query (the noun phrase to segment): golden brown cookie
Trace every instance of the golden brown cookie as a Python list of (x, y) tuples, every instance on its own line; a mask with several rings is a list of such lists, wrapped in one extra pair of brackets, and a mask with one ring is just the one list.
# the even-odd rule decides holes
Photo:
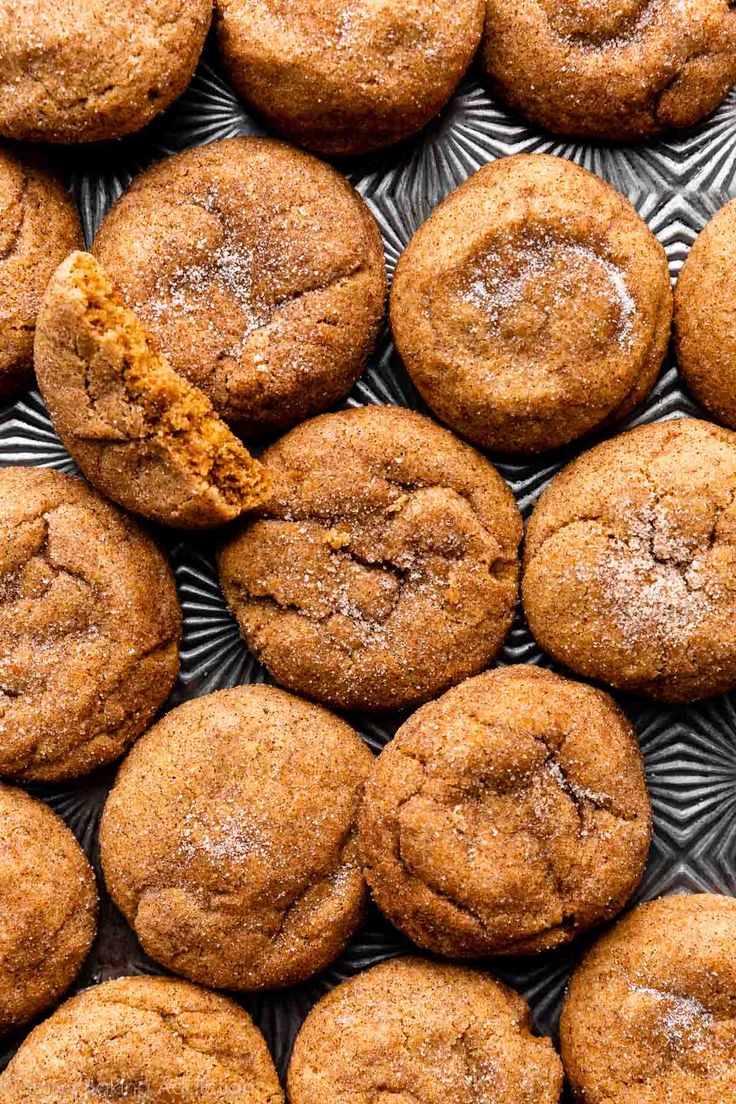
[(44, 142), (74, 143), (114, 138), (141, 129), (184, 91), (199, 59), (211, 18), (211, 0), (64, 0), (0, 0), (0, 135)]
[(138, 526), (76, 478), (43, 468), (8, 467), (0, 470), (0, 774), (28, 781), (54, 781), (76, 777), (118, 757), (143, 730), (169, 694), (178, 674), (181, 618), (173, 577), (163, 555)]
[(339, 707), (384, 710), (416, 705), (487, 666), (498, 652), (510, 626), (516, 602), (521, 521), (511, 493), (494, 468), (480, 454), (422, 416), (402, 408), (371, 406), (323, 416), (294, 429), (262, 456), (274, 493), (258, 517), (225, 545), (219, 559), (221, 584), (248, 646), (278, 682), (295, 691)]
[(76, 977), (91, 946), (96, 930), (97, 894), (94, 876), (87, 860), (71, 831), (49, 807), (15, 788), (0, 784), (0, 1034), (33, 1018), (56, 1001)]
[(46, 285), (56, 267), (70, 251), (82, 246), (82, 230), (77, 210), (58, 178), (29, 153), (20, 158), (14, 153), (0, 147), (0, 398), (17, 390), (30, 378), (33, 365), (33, 342), (36, 317)]
[(736, 943), (736, 899), (719, 895), (702, 894), (661, 898), (638, 907), (599, 941), (574, 974), (566, 998), (561, 1025), (562, 1059), (577, 1102), (594, 1104), (725, 1104), (736, 1099), (736, 968), (733, 950)]
[(50, 282), (38, 318), (35, 343), (35, 367), (39, 385), (58, 435), (91, 483), (120, 505), (155, 522), (187, 528), (205, 528), (225, 523), (266, 500), (269, 488), (262, 469), (217, 415), (205, 394), (174, 371), (138, 318), (126, 306), (92, 255), (76, 252), (61, 265)]
[(533, 1036), (528, 1006), (518, 994), (488, 975), (472, 970), (411, 957), (385, 962), (340, 984), (312, 1008), (297, 1038), (287, 1076), (290, 1104), (401, 1104), (419, 1101), (425, 1104), (558, 1104), (562, 1085), (562, 1067), (549, 1039)]
[(252, 685), (206, 695), (176, 708), (145, 735), (124, 763), (104, 811), (100, 838), (102, 863), (109, 892), (135, 930), (145, 951), (172, 971), (219, 988), (246, 990), (294, 984), (325, 968), (342, 950), (363, 916), (366, 892), (359, 861), (354, 820), (372, 759), (369, 749), (349, 726), (325, 710), (271, 687)]
[(207, 393), (219, 414), (250, 434), (280, 429), (341, 400), (364, 369), (382, 318), (386, 281), (382, 244), (375, 220), (359, 194), (332, 168), (279, 142), (253, 138), (238, 138), (209, 144), (165, 160), (139, 176), (107, 216), (93, 246), (94, 252), (127, 301), (149, 327), (175, 370)]
[(216, 0), (216, 24), (223, 60), (231, 80), (240, 94), (293, 142), (328, 155), (359, 154), (395, 143), (421, 129), (446, 105), (470, 63), (482, 38), (484, 0), (333, 0), (305, 3), (299, 0)]
[(599, 445), (570, 464), (543, 493), (529, 523), (525, 547), (524, 606), (531, 630), (543, 648), (560, 662), (587, 677), (600, 679), (616, 687), (671, 702), (687, 702), (725, 691), (736, 685), (736, 435), (695, 418), (644, 426)]
[(687, 127), (711, 113), (722, 101), (736, 80), (736, 17), (731, 0), (585, 0), (486, 0), (486, 25), (483, 61), (494, 90), (534, 121), (558, 133), (616, 141), (630, 141), (670, 128)]
[(644, 872), (651, 835), (651, 810), (640, 751), (633, 729), (611, 698), (601, 692), (532, 666), (512, 666), (471, 678), (417, 711), (401, 728), (379, 757), (365, 791), (359, 821), (359, 839), (364, 871), (377, 905), (418, 946), (451, 957), (536, 953), (571, 941), (578, 933), (615, 915), (630, 897)]
[(399, 262), (391, 294), (391, 322), (396, 346), (413, 380), (432, 410), (449, 426), (482, 447), (522, 453), (552, 448), (626, 415), (648, 394), (656, 379), (668, 345), (672, 310), (672, 295), (665, 251), (628, 201), (608, 184), (565, 159), (546, 155), (516, 155), (485, 166), (445, 200), (414, 237)]
[(246, 1011), (227, 998), (186, 983), (162, 977), (123, 977), (91, 988), (66, 1003), (29, 1035), (0, 1079), (0, 1097), (4, 1104), (104, 1104), (114, 1101), (133, 1101), (148, 1104), (285, 1104), (267, 1045)]

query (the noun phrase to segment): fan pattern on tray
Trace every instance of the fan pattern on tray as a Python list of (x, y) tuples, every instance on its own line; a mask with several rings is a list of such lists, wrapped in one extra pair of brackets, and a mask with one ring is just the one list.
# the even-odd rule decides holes
[[(563, 141), (529, 126), (491, 100), (476, 76), (469, 76), (441, 117), (416, 139), (390, 151), (340, 165), (366, 199), (379, 221), (391, 274), (407, 241), (441, 199), (483, 163), (514, 152), (548, 152), (573, 160), (610, 181), (630, 198), (664, 245), (675, 277), (698, 231), (719, 207), (736, 195), (736, 92), (713, 117), (691, 131), (634, 147), (612, 147)], [(637, 724), (655, 808), (655, 840), (640, 897), (701, 889), (736, 894), (736, 705), (729, 697), (678, 710), (657, 708), (632, 699), (621, 702)], [(138, 171), (159, 158), (188, 147), (239, 134), (266, 133), (228, 88), (209, 47), (185, 96), (143, 134), (113, 145), (66, 152), (59, 156), (81, 211), (89, 242), (109, 206)], [(267, 677), (243, 645), (216, 581), (213, 537), (184, 541), (165, 534), (185, 614), (182, 671), (171, 704), (220, 688)], [(409, 945), (374, 912), (340, 960), (318, 978), (284, 993), (262, 994), (244, 1000), (264, 1031), (283, 1073), (297, 1028), (315, 998), (338, 981), (379, 960), (406, 951)], [(73, 472), (74, 466), (55, 435), (39, 396), (33, 391), (0, 412), (0, 464), (39, 464)], [(528, 997), (539, 1029), (555, 1032), (564, 987), (581, 947), (531, 959), (496, 962), (491, 967)], [(108, 899), (103, 901), (101, 933), (79, 986), (127, 973), (158, 972)], [(110, 769), (80, 783), (35, 790), (66, 818), (96, 864), (96, 826), (114, 771)], [(369, 367), (347, 401), (349, 405), (392, 403), (423, 409), (385, 330)], [(533, 462), (503, 460), (498, 463), (526, 516), (546, 483), (576, 450), (569, 448)], [(670, 360), (645, 408), (631, 417), (629, 424), (698, 413)], [(519, 614), (501, 656), (501, 662), (546, 662)], [(375, 751), (391, 738), (401, 717), (389, 724), (362, 716), (351, 718)], [(20, 1039), (8, 1040), (1, 1068)]]

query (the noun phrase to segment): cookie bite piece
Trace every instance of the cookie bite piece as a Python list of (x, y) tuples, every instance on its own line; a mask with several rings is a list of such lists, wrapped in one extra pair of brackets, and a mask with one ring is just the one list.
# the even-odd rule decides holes
[(672, 315), (672, 295), (665, 251), (628, 201), (602, 179), (560, 157), (522, 154), (501, 159), (484, 167), (449, 196), (414, 236), (398, 263), (390, 301), (391, 324), (397, 349), (418, 390), (442, 422), (481, 447), (515, 453), (533, 453), (559, 446), (629, 414), (651, 391), (667, 349)]
[(482, 59), (493, 89), (530, 119), (559, 134), (621, 142), (643, 138), (663, 130), (690, 126), (716, 109), (736, 81), (736, 13), (730, 0), (598, 0), (593, 4), (583, 0), (486, 0), (486, 23)]
[(268, 483), (262, 468), (217, 415), (206, 395), (175, 372), (135, 313), (128, 309), (97, 261), (89, 254), (77, 252), (64, 261), (51, 279), (39, 314), (35, 343), (36, 376), (55, 428), (73, 458), (93, 485), (127, 509), (155, 522), (185, 528), (205, 528), (222, 524), (261, 504), (268, 495)]

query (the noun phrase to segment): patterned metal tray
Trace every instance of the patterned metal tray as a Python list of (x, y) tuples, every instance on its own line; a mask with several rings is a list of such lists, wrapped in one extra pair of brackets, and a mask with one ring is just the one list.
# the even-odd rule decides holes
[[(534, 150), (569, 158), (602, 176), (629, 197), (665, 247), (675, 277), (697, 232), (724, 203), (736, 196), (736, 90), (711, 119), (690, 130), (631, 148), (562, 141), (529, 125), (492, 101), (479, 78), (471, 73), (443, 114), (419, 137), (388, 152), (339, 164), (371, 206), (382, 230), (390, 272), (412, 234), (441, 199), (481, 165), (503, 155)], [(617, 695), (638, 729), (655, 810), (655, 837), (639, 900), (668, 893), (707, 890), (736, 895), (736, 694), (684, 708), (664, 708)], [(55, 152), (78, 202), (89, 241), (109, 206), (143, 166), (182, 149), (238, 134), (265, 133), (258, 121), (248, 114), (221, 75), (211, 42), (186, 95), (141, 135), (111, 144)], [(222, 687), (264, 679), (264, 672), (249, 655), (224, 604), (213, 563), (213, 536), (182, 540), (170, 533), (161, 535), (172, 559), (184, 612), (182, 672), (169, 706)], [(409, 949), (405, 940), (374, 912), (339, 961), (319, 976), (296, 988), (243, 999), (265, 1034), (283, 1076), (296, 1031), (313, 1002), (338, 981), (375, 962)], [(530, 1003), (538, 1030), (555, 1035), (564, 986), (587, 941), (583, 939), (570, 948), (532, 958), (494, 961), (488, 967), (521, 991)], [(37, 392), (31, 392), (0, 411), (0, 464), (42, 464), (70, 471), (74, 467), (55, 434)], [(143, 953), (133, 934), (102, 891), (101, 932), (76, 988), (125, 974), (162, 972)], [(110, 768), (75, 784), (31, 788), (65, 818), (98, 870), (96, 825), (115, 770)], [(350, 395), (348, 405), (390, 403), (423, 408), (395, 354), (386, 329), (366, 373)], [(579, 449), (569, 448), (530, 463), (495, 459), (527, 516), (545, 483)], [(685, 393), (670, 357), (650, 399), (628, 424), (665, 419), (699, 412)], [(519, 616), (503, 651), (500, 662), (547, 663)], [(398, 727), (361, 717), (350, 718), (374, 750), (380, 748)], [(0, 1040), (0, 1070), (23, 1037)]]

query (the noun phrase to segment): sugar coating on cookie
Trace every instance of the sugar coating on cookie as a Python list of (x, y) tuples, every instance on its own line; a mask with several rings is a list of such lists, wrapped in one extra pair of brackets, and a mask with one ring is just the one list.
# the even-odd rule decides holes
[(294, 429), (261, 457), (274, 490), (265, 508), (223, 547), (219, 560), (221, 583), (248, 645), (281, 685), (338, 707), (383, 710), (416, 705), (488, 665), (499, 650), (510, 626), (516, 601), (521, 520), (510, 491), (493, 466), (477, 452), (425, 418), (404, 408), (371, 406), (323, 416)]
[(452, 957), (476, 957), (489, 954), (538, 952), (566, 943), (582, 931), (615, 915), (631, 896), (644, 871), (651, 835), (651, 811), (637, 739), (626, 718), (607, 694), (531, 666), (512, 666), (467, 680), (410, 717), (380, 755), (366, 789), (358, 823), (363, 868), (376, 903), (395, 925), (424, 949)]
[(97, 913), (97, 894), (94, 876), (82, 849), (62, 820), (45, 804), (12, 787), (0, 784), (0, 915), (3, 919), (0, 934), (0, 1034), (28, 1021), (54, 1003), (64, 992), (78, 974), (95, 936)]
[(187, 528), (204, 528), (225, 523), (263, 502), (269, 491), (263, 470), (215, 412), (207, 396), (173, 370), (139, 319), (128, 309), (95, 259), (87, 253), (74, 253), (58, 268), (47, 289), (39, 314), (35, 342), (35, 366), (38, 382), (55, 428), (68, 450), (92, 484), (122, 506), (155, 522)]
[(144, 736), (123, 765), (104, 812), (100, 836), (102, 864), (109, 892), (136, 932), (145, 951), (168, 968), (201, 983), (238, 991), (298, 983), (328, 965), (344, 948), (363, 916), (366, 892), (358, 858), (355, 817), (373, 756), (350, 726), (319, 707), (274, 688), (254, 685), (209, 694), (176, 708)]
[(640, 906), (607, 933), (585, 958), (573, 976), (565, 1002), (561, 1024), (562, 1057), (575, 1100), (589, 1104), (685, 1104), (723, 1104), (736, 1098), (736, 973), (733, 950), (736, 939), (736, 899), (708, 893), (661, 898)]
[(211, 19), (211, 0), (64, 0), (0, 0), (0, 135), (33, 141), (75, 143), (111, 139), (141, 129), (185, 91), (199, 58)]
[(722, 101), (736, 80), (736, 14), (729, 0), (565, 0), (486, 0), (486, 27), (482, 58), (494, 90), (534, 121), (557, 133), (615, 141), (631, 141), (670, 128), (687, 127), (711, 113)]
[(398, 352), (423, 397), (442, 421), (480, 446), (522, 454), (556, 447), (630, 412), (651, 390), (668, 346), (673, 297), (664, 250), (628, 201), (607, 183), (565, 159), (544, 155), (519, 155), (498, 160), (480, 170), (446, 199), (413, 238), (399, 262), (391, 294), (391, 324)]
[(299, 0), (216, 0), (216, 25), (223, 62), (236, 89), (291, 141), (327, 155), (361, 154), (399, 141), (420, 130), (446, 105), (470, 63), (482, 38), (484, 0), (325, 0), (307, 4)]
[(287, 1075), (290, 1104), (371, 1104), (375, 1101), (422, 1101), (433, 1104), (558, 1104), (562, 1085), (562, 1068), (550, 1041), (532, 1034), (529, 1008), (518, 994), (488, 975), (473, 970), (415, 958), (399, 958), (374, 967), (340, 984), (312, 1008), (297, 1037)]
[(690, 418), (644, 426), (603, 443), (577, 459), (557, 476), (540, 498), (526, 532), (523, 605), (535, 638), (553, 657), (584, 676), (599, 679), (620, 688), (671, 702), (691, 701), (728, 690), (736, 684), (736, 434), (696, 419)]
[(28, 1036), (0, 1078), (0, 1094), (4, 1104), (104, 1104), (112, 1100), (134, 1100), (154, 1104), (284, 1104), (284, 1098), (266, 1043), (246, 1011), (228, 998), (170, 978), (125, 977), (99, 984), (67, 1002)]
[(181, 615), (172, 574), (162, 553), (138, 526), (79, 479), (45, 468), (8, 467), (0, 470), (0, 774), (26, 781), (55, 781), (76, 777), (118, 757), (141, 732), (169, 694), (178, 673)]
[(122, 294), (159, 342), (173, 369), (206, 392), (218, 413), (247, 433), (263, 433), (281, 428), (339, 402), (363, 371), (382, 319), (386, 282), (382, 243), (375, 219), (358, 193), (332, 168), (281, 143), (256, 138), (238, 138), (209, 144), (165, 160), (140, 175), (107, 215), (92, 250)]
[(70, 251), (82, 246), (82, 231), (78, 214), (71, 198), (64, 189), (59, 179), (36, 158), (26, 154), (21, 158), (7, 149), (0, 149), (0, 397), (18, 391), (30, 378), (33, 366), (33, 342), (36, 317), (46, 285), (56, 267)]

